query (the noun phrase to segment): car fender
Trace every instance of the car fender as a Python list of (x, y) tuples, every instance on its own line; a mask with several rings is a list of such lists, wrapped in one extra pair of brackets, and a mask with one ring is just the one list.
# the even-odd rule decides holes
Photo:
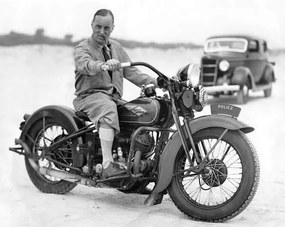
[(232, 79), (231, 80), (231, 84), (237, 85), (241, 85), (242, 86), (248, 83), (248, 79), (250, 79), (251, 84), (253, 81), (253, 77), (251, 72), (249, 68), (242, 66), (238, 66), (240, 67), (236, 67), (233, 73)]
[(272, 64), (267, 64), (267, 65), (264, 70), (263, 77), (263, 81), (267, 83), (273, 82), (275, 81), (275, 77), (274, 70)]
[[(33, 127), (37, 122), (43, 118), (55, 117), (53, 118), (55, 118), (64, 125), (66, 125), (70, 130), (74, 131), (78, 131), (79, 128), (83, 126), (83, 124), (76, 116), (71, 108), (63, 106), (49, 105), (51, 106), (46, 106), (39, 109), (29, 116), (24, 123), (20, 137), (21, 140), (25, 142), (30, 142), (29, 139), (29, 135), (32, 131)], [(77, 153), (75, 149), (72, 149), (73, 151), (74, 166), (81, 166), (83, 159), (82, 155)], [(82, 140), (79, 136), (78, 141), (78, 143), (82, 144)]]
[[(182, 142), (178, 132), (175, 132), (169, 140), (164, 149), (160, 159), (159, 168), (158, 180), (153, 192), (158, 193), (162, 192), (168, 186), (171, 181), (173, 174), (174, 162), (177, 154), (179, 150), (182, 145)], [(203, 129), (207, 128), (216, 127), (223, 128), (231, 130), (240, 130), (244, 132), (244, 133), (248, 133), (254, 130), (254, 128), (249, 126), (242, 122), (235, 119), (235, 118), (219, 115), (206, 115), (208, 116), (203, 116), (195, 119), (190, 122), (190, 127), (192, 134), (193, 134)], [(185, 126), (181, 127), (186, 131)]]

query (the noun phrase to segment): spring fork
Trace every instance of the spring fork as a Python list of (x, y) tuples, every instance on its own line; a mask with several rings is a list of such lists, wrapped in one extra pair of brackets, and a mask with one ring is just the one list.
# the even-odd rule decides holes
[[(190, 166), (192, 166), (195, 164), (192, 161), (191, 157), (188, 151), (189, 151), (189, 148), (187, 143), (186, 138), (184, 134), (179, 120), (178, 113), (175, 107), (175, 103), (173, 99), (172, 100), (172, 113), (174, 121), (181, 139), (184, 150), (188, 160), (189, 160)], [(192, 139), (192, 137), (190, 134), (189, 137), (190, 135)], [(193, 142), (193, 139), (192, 140)]]
[[(197, 161), (198, 164), (200, 161), (200, 159), (198, 155), (194, 141), (192, 135), (191, 130), (189, 125), (190, 121), (189, 117), (185, 117), (183, 120), (184, 124), (185, 125), (189, 140), (190, 140), (190, 143), (193, 150), (193, 152)], [(186, 153), (190, 156), (188, 152)]]

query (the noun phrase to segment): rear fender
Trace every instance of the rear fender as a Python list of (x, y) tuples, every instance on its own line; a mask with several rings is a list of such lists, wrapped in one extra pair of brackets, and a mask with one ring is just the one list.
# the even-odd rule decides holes
[[(173, 171), (174, 163), (176, 156), (179, 150), (182, 145), (182, 142), (178, 132), (175, 132), (170, 139), (166, 145), (164, 149), (160, 160), (158, 180), (156, 185), (153, 191), (156, 193), (162, 192), (170, 183), (173, 175)], [(195, 119), (190, 122), (190, 127), (192, 134), (193, 134), (203, 129), (207, 128), (216, 127), (223, 128), (231, 130), (240, 130), (245, 133), (249, 133), (255, 129), (251, 127), (242, 122), (230, 117), (218, 115), (209, 115), (207, 116), (203, 116)], [(184, 131), (186, 131), (185, 126), (182, 126)]]
[[(52, 106), (46, 106), (41, 108), (35, 112), (26, 119), (25, 123), (22, 127), (22, 131), (20, 137), (21, 140), (27, 143), (30, 142), (29, 137), (28, 135), (32, 132), (33, 128), (34, 125), (40, 120), (45, 117), (46, 118), (52, 117), (57, 119), (63, 125), (68, 128), (70, 132), (74, 132), (76, 131), (83, 126), (83, 123), (76, 116), (71, 108), (60, 106), (50, 105)], [(75, 149), (72, 149), (73, 151), (74, 166), (76, 167), (81, 166), (83, 162), (83, 158), (82, 154), (78, 154)], [(77, 142), (82, 145), (82, 138), (78, 137)]]

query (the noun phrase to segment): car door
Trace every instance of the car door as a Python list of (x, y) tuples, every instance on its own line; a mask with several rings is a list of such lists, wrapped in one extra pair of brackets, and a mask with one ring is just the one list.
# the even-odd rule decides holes
[(267, 57), (265, 51), (265, 45), (263, 45), (262, 41), (254, 40), (249, 40), (248, 53), (247, 58), (245, 61), (245, 66), (249, 68), (254, 78), (254, 80), (257, 84), (261, 79), (267, 62)]

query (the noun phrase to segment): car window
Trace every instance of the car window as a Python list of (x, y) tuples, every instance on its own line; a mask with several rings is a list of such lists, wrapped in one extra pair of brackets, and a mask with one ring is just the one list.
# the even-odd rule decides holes
[(242, 38), (213, 38), (207, 40), (204, 47), (204, 51), (208, 53), (213, 52), (223, 52), (221, 51), (230, 52), (238, 52), (242, 53), (246, 51), (248, 43), (246, 39)]
[(264, 52), (267, 52), (268, 48), (267, 46), (267, 42), (265, 40), (263, 43)]
[(259, 48), (258, 46), (258, 42), (255, 40), (250, 40), (249, 43), (249, 51), (252, 52), (258, 52)]

